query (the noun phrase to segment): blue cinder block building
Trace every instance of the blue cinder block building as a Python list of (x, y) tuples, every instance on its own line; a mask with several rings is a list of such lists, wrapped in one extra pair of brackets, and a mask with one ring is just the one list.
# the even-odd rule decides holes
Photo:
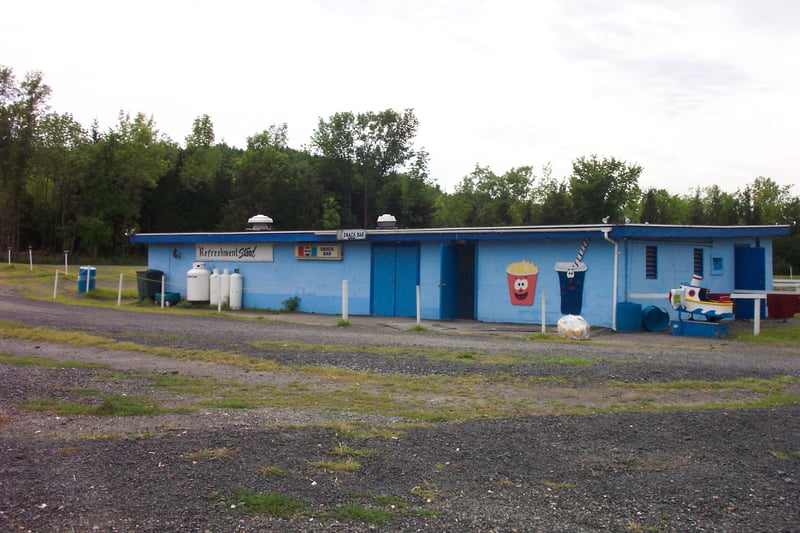
[[(639, 224), (413, 229), (395, 229), (389, 216), (387, 226), (366, 230), (271, 231), (268, 224), (257, 224), (241, 232), (211, 233), (153, 233), (131, 235), (131, 242), (148, 246), (148, 268), (164, 272), (167, 290), (187, 299), (187, 272), (196, 267), (242, 274), (242, 307), (280, 310), (287, 298), (299, 297), (300, 311), (338, 315), (342, 309), (343, 281), (347, 281), (348, 312), (353, 315), (416, 316), (418, 286), (420, 318), (433, 320), (468, 319), (489, 322), (542, 324), (553, 324), (566, 314), (582, 315), (590, 325), (617, 329), (617, 312), (621, 301), (662, 307), (674, 316), (666, 294), (697, 274), (711, 293), (766, 290), (772, 287), (772, 239), (789, 233), (789, 226), (690, 226)], [(747, 317), (745, 308), (736, 317)]]

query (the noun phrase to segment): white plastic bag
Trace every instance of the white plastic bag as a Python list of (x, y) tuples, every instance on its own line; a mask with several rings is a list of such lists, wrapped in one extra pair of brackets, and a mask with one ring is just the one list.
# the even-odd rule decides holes
[(558, 336), (562, 338), (578, 340), (584, 340), (589, 339), (590, 333), (590, 327), (583, 317), (569, 314), (562, 317), (557, 324), (558, 332)]

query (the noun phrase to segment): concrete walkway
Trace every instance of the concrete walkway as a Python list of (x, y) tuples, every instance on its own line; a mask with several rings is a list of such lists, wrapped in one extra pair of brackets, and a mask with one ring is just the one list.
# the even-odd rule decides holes
[[(420, 320), (420, 326), (433, 333), (464, 335), (529, 337), (542, 333), (540, 324), (496, 323), (483, 322), (475, 320)], [(671, 334), (669, 328), (662, 331), (620, 332), (607, 328), (592, 328), (589, 342), (615, 343), (649, 345), (671, 345), (675, 346), (732, 342), (731, 337), (720, 338), (692, 337)], [(296, 312), (260, 315), (254, 314), (270, 321), (285, 322), (320, 327), (336, 327), (342, 316), (324, 314)], [(418, 324), (415, 317), (394, 317), (350, 315), (349, 322), (354, 327), (379, 327), (402, 331), (410, 330)], [(738, 334), (752, 334), (753, 324), (751, 320), (728, 321), (729, 335)], [(762, 331), (770, 328), (791, 326), (800, 324), (800, 319), (794, 318), (786, 321), (765, 319), (761, 323)], [(557, 337), (557, 327), (553, 324), (546, 327), (545, 334)]]

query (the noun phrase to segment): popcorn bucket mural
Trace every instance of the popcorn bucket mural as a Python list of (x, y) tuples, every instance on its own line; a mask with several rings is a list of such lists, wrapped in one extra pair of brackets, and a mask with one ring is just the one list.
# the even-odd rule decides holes
[(518, 261), (508, 265), (506, 270), (510, 301), (511, 305), (516, 305), (533, 306), (534, 298), (538, 274), (538, 268), (534, 263), (527, 261)]

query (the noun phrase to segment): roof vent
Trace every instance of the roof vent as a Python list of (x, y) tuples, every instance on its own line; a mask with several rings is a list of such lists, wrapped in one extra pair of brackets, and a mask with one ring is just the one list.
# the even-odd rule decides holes
[(251, 224), (251, 227), (245, 228), (249, 231), (270, 231), (273, 220), (271, 217), (264, 215), (259, 214), (248, 219), (248, 223)]
[(397, 224), (396, 219), (393, 215), (389, 214), (383, 214), (378, 217), (377, 222), (377, 229), (386, 229), (395, 228)]

